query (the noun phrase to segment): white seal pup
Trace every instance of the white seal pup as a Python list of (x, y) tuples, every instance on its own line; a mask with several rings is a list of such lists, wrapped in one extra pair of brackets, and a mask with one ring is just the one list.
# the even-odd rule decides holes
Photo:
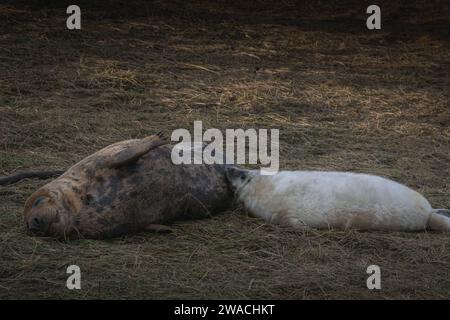
[(316, 228), (354, 229), (369, 230), (421, 231), (425, 229), (450, 232), (450, 211), (442, 209), (433, 209), (428, 201), (419, 193), (403, 185), (388, 179), (377, 176), (366, 174), (339, 172), (301, 171), (282, 171), (273, 175), (261, 175), (254, 171), (243, 170), (233, 167), (227, 167), (227, 177), (236, 196), (251, 214), (264, 219), (268, 222), (296, 226), (306, 226)]

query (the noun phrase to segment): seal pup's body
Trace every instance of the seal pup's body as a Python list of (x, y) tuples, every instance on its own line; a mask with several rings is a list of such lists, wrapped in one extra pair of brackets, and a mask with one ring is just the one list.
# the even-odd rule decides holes
[(106, 238), (142, 230), (165, 230), (159, 225), (178, 219), (187, 219), (205, 217), (219, 212), (227, 208), (232, 196), (229, 190), (223, 167), (212, 165), (174, 165), (171, 160), (171, 147), (157, 136), (151, 136), (146, 138), (123, 141), (110, 145), (75, 164), (62, 175), (33, 193), (25, 204), (24, 215), (26, 227), (33, 233), (55, 237), (63, 237), (78, 236), (88, 238)]
[(229, 168), (227, 174), (238, 198), (250, 213), (269, 222), (297, 226), (307, 226), (315, 228), (330, 228), (343, 229), (352, 228), (366, 230), (383, 230), (418, 231), (426, 229), (444, 231), (450, 231), (450, 218), (445, 216), (447, 211), (433, 209), (428, 201), (419, 193), (403, 185), (388, 179), (372, 175), (340, 172), (298, 171), (283, 171), (273, 175), (259, 175), (255, 172), (245, 171), (234, 168)]

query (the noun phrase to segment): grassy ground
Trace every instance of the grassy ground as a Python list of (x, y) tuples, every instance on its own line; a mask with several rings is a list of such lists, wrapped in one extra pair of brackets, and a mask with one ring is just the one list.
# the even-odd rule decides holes
[[(374, 173), (392, 178), (422, 192), (435, 207), (450, 207), (449, 15), (443, 1), (382, 3), (382, 30), (372, 32), (365, 29), (366, 5), (356, 1), (337, 1), (333, 4), (285, 1), (275, 5), (260, 1), (187, 2), (181, 1), (96, 1), (96, 7), (88, 9), (87, 2), (78, 1), (82, 11), (82, 31), (68, 31), (65, 27), (65, 7), (62, 3), (44, 8), (36, 1), (28, 6), (16, 1), (0, 5), (0, 176), (31, 169), (64, 169), (96, 150), (118, 140), (148, 135), (160, 130), (168, 134), (175, 128), (192, 128), (193, 120), (203, 120), (204, 127), (229, 128), (280, 128), (281, 168), (339, 170)], [(84, 240), (61, 242), (30, 237), (24, 234), (21, 214), (25, 199), (46, 181), (27, 181), (0, 188), (0, 299), (21, 298), (276, 298), (383, 298), (450, 298), (450, 239), (449, 234), (316, 231), (298, 231), (264, 224), (241, 210), (225, 213), (211, 219), (176, 223), (172, 235), (141, 234), (105, 241)], [(82, 291), (65, 289), (66, 266), (76, 264), (82, 269)], [(380, 265), (382, 273), (382, 290), (372, 292), (366, 288), (366, 267), (372, 264)]]

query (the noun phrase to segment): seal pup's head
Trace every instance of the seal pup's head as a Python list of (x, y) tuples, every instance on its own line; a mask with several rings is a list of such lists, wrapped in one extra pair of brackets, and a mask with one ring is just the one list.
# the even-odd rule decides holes
[(257, 174), (256, 170), (248, 170), (235, 167), (231, 166), (227, 166), (226, 169), (226, 176), (230, 186), (231, 186), (232, 191), (236, 194), (237, 194), (254, 178)]
[(43, 187), (31, 195), (25, 203), (24, 212), (24, 221), (28, 232), (33, 235), (46, 236), (50, 236), (62, 238), (67, 236), (74, 231), (72, 224), (72, 218), (71, 207), (63, 195), (61, 191)]

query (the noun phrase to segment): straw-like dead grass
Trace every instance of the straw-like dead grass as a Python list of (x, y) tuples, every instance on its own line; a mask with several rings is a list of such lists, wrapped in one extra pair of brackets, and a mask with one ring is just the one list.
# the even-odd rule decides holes
[[(282, 168), (362, 171), (387, 176), (410, 186), (426, 195), (435, 207), (450, 207), (450, 151), (449, 66), (448, 17), (441, 1), (382, 3), (383, 30), (371, 33), (365, 29), (365, 6), (355, 1), (337, 1), (332, 5), (285, 1), (276, 5), (263, 1), (233, 1), (219, 2), (193, 1), (112, 1), (90, 4), (79, 1), (82, 12), (82, 32), (65, 30), (65, 7), (57, 2), (47, 8), (29, 2), (0, 4), (0, 176), (23, 170), (63, 169), (107, 144), (132, 137), (141, 137), (161, 130), (168, 134), (175, 128), (192, 128), (193, 120), (203, 120), (204, 127), (229, 128), (280, 128)], [(67, 243), (29, 237), (23, 231), (21, 213), (25, 198), (45, 182), (25, 181), (0, 189), (0, 298), (282, 298), (450, 298), (450, 238), (448, 234), (320, 231), (299, 231), (267, 225), (239, 210), (205, 220), (175, 223), (173, 235), (140, 234), (107, 241), (78, 240)], [(78, 264), (82, 271), (82, 291), (70, 291), (65, 288), (66, 266)], [(366, 267), (372, 264), (380, 265), (382, 272), (382, 291), (371, 291), (366, 288)]]

